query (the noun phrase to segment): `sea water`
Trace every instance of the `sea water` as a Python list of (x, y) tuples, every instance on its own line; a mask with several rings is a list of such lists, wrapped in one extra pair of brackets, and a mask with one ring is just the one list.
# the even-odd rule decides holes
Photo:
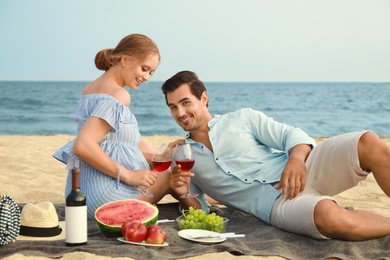
[[(242, 108), (248, 107), (261, 111), (278, 121), (301, 128), (313, 137), (327, 137), (353, 131), (372, 130), (381, 136), (390, 136), (390, 83), (350, 82), (259, 82), (255, 83), (235, 82), (205, 82), (209, 95), (209, 109), (211, 114), (222, 114)], [(8, 81), (0, 81), (0, 134), (17, 135), (29, 135), (76, 134), (76, 123), (74, 119), (74, 111), (82, 90), (88, 82)], [(128, 89), (131, 96), (131, 102), (130, 109), (137, 118), (141, 134), (145, 136), (158, 135), (182, 136), (187, 134), (173, 121), (161, 90), (162, 82), (146, 82), (136, 91)]]

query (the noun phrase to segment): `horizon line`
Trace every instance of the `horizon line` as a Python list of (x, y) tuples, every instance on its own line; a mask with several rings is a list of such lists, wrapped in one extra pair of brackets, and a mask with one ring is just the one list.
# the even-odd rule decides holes
[[(345, 80), (335, 81), (327, 81), (323, 80), (315, 81), (300, 81), (296, 80), (292, 81), (283, 81), (285, 80), (277, 81), (216, 81), (212, 81), (202, 80), (202, 82), (207, 83), (390, 83), (390, 81), (349, 81)], [(0, 82), (93, 82), (90, 80), (4, 80), (0, 79)], [(154, 83), (152, 82), (159, 83), (163, 82), (166, 80), (152, 80), (144, 83), (150, 83)]]

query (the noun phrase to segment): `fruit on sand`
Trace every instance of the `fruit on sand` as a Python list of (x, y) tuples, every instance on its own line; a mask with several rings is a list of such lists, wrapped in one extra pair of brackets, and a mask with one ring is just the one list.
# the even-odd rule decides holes
[(162, 244), (166, 241), (167, 237), (166, 232), (160, 226), (156, 225), (151, 225), (147, 227), (147, 236), (145, 240), (146, 243), (151, 244)]
[(98, 208), (95, 212), (95, 218), (102, 233), (107, 237), (122, 237), (122, 232), (121, 232), (123, 223), (128, 222), (132, 220), (138, 220), (146, 226), (150, 225), (155, 224), (158, 218), (158, 208), (150, 203), (139, 200), (130, 199), (128, 200), (120, 200), (112, 202), (107, 203)]
[(139, 221), (135, 220), (128, 222), (125, 224), (124, 225), (125, 228), (124, 237), (127, 241), (136, 242), (140, 243), (140, 242), (144, 241), (147, 236), (148, 232), (147, 227)]

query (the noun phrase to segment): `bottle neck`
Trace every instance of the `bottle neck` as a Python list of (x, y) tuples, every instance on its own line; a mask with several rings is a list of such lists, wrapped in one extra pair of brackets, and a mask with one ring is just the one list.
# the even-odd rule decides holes
[(80, 169), (76, 168), (74, 169), (72, 169), (72, 190), (79, 189), (80, 189)]

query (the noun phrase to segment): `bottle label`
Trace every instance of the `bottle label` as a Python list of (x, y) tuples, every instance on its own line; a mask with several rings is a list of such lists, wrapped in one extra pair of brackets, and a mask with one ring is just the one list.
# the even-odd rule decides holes
[(66, 231), (65, 229), (66, 235), (65, 242), (70, 244), (83, 243), (87, 242), (87, 235), (88, 231), (87, 220), (87, 206), (79, 206), (75, 207), (65, 207), (65, 225)]

